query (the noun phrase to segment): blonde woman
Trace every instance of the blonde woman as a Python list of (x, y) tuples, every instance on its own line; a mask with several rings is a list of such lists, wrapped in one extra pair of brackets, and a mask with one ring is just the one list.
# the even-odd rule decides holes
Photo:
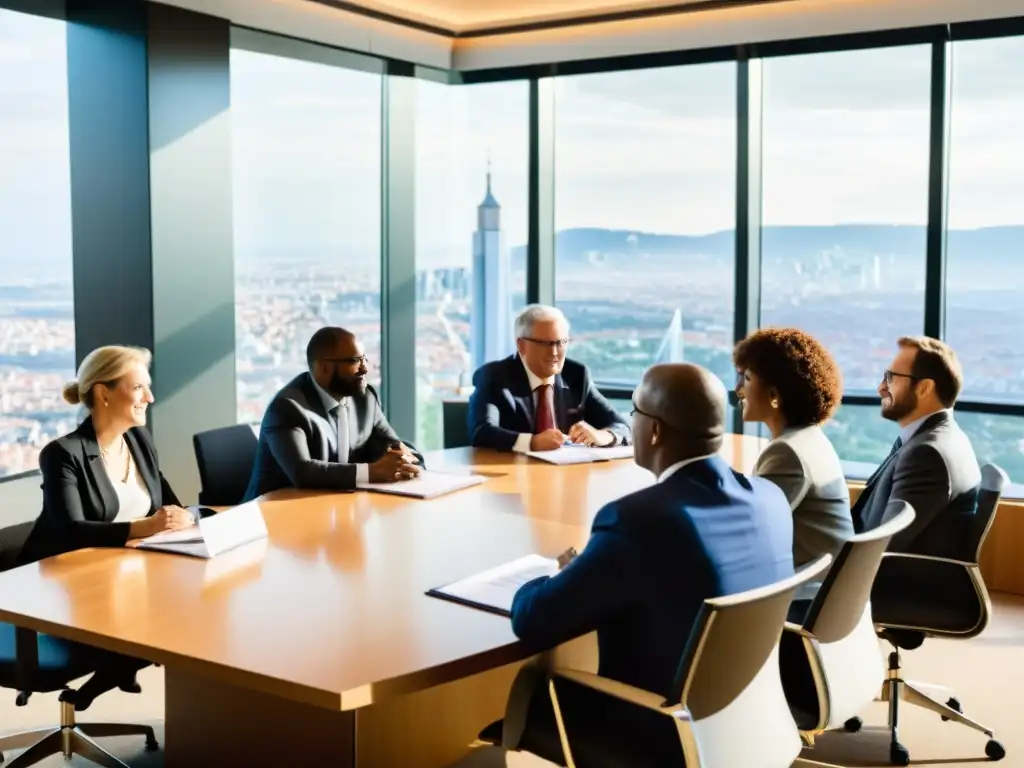
[(121, 547), (130, 539), (142, 538), (166, 530), (176, 530), (193, 524), (192, 514), (182, 507), (160, 470), (153, 442), (145, 427), (148, 406), (154, 401), (149, 370), (151, 355), (147, 349), (119, 346), (104, 346), (93, 351), (81, 362), (76, 380), (64, 385), (63, 398), (71, 404), (83, 403), (90, 414), (76, 430), (49, 443), (40, 454), (44, 506), (20, 556), (23, 563), (86, 547)]

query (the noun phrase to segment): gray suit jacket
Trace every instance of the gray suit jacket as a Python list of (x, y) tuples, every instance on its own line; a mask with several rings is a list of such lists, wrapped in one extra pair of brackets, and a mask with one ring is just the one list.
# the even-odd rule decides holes
[[(262, 421), (256, 459), (245, 497), (246, 501), (281, 488), (352, 490), (356, 486), (356, 464), (371, 463), (382, 457), (391, 444), (401, 441), (385, 418), (373, 388), (369, 386), (363, 395), (350, 398), (349, 449), (348, 463), (338, 463), (336, 430), (326, 411), (308, 371), (289, 382), (270, 402)], [(424, 458), (417, 453), (421, 466)]]
[(852, 510), (856, 531), (870, 530), (885, 522), (885, 511), (889, 500), (901, 500), (912, 504), (916, 517), (911, 525), (892, 539), (889, 549), (893, 551), (957, 558), (966, 556), (961, 549), (971, 527), (981, 478), (980, 469), (970, 441), (948, 412), (939, 412), (928, 418), (908, 440), (875, 471)]
[[(845, 541), (854, 535), (849, 492), (840, 461), (832, 444), (819, 426), (813, 425), (785, 431), (765, 448), (754, 468), (754, 474), (770, 480), (781, 488), (788, 499), (793, 515), (793, 550), (794, 566), (798, 569), (826, 554), (836, 555)], [(822, 581), (816, 580), (803, 586), (794, 597), (798, 600), (812, 600)]]

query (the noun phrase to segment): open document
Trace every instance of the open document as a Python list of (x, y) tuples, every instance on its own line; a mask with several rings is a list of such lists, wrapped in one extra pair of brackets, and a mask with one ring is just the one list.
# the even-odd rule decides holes
[(429, 590), (428, 595), (456, 602), (483, 610), (501, 614), (506, 616), (510, 615), (511, 607), (515, 593), (522, 585), (538, 577), (555, 575), (559, 570), (557, 560), (532, 554), (478, 574), (444, 586)]
[(356, 489), (424, 499), (428, 499), (483, 483), (490, 478), (485, 476), (469, 474), (453, 474), (424, 470), (415, 478), (408, 480), (397, 481), (393, 483), (357, 483)]
[(251, 542), (267, 538), (268, 532), (263, 516), (258, 504), (253, 503), (244, 505), (201, 519), (197, 525), (181, 530), (157, 534), (142, 540), (136, 547), (140, 548), (175, 553), (208, 559)]
[(632, 445), (607, 447), (590, 447), (580, 444), (568, 444), (552, 451), (528, 451), (524, 453), (533, 458), (560, 465), (566, 465), (597, 462), (632, 458), (634, 454)]

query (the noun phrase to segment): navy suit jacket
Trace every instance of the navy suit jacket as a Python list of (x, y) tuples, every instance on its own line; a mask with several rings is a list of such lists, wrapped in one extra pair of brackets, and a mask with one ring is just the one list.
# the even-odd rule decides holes
[[(534, 432), (534, 405), (533, 392), (523, 363), (516, 354), (502, 360), (485, 364), (475, 372), (473, 379), (474, 391), (469, 400), (468, 427), (472, 446), (510, 452), (520, 434)], [(561, 374), (554, 376), (554, 397), (556, 426), (565, 433), (578, 421), (585, 421), (597, 429), (606, 429), (615, 434), (620, 444), (630, 444), (632, 427), (615, 411), (594, 385), (586, 365), (566, 358)]]
[(599, 674), (667, 697), (702, 601), (763, 586), (793, 575), (792, 516), (785, 494), (769, 480), (748, 477), (732, 470), (719, 456), (713, 456), (684, 466), (665, 480), (604, 506), (594, 520), (591, 537), (583, 552), (555, 576), (530, 581), (517, 590), (510, 613), (514, 633), (533, 649), (547, 649), (587, 632), (598, 631)]

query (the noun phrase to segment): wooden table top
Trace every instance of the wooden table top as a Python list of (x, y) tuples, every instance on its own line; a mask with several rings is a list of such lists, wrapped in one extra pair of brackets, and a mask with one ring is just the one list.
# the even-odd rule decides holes
[[(428, 501), (361, 492), (344, 494), (283, 491), (258, 499), (270, 537), (209, 560), (128, 549), (83, 549), (0, 574), (0, 620), (133, 655), (199, 675), (328, 708), (353, 709), (390, 696), (436, 685), (521, 659), (524, 655), (505, 618), (424, 595), (426, 590), (533, 552), (553, 557), (569, 546), (584, 547), (592, 517), (603, 504), (653, 482), (653, 477), (629, 460), (560, 468), (521, 456), (457, 449), (427, 455), (428, 468), (470, 468), (494, 476), (484, 484)], [(722, 453), (737, 469), (750, 470), (764, 442), (759, 439), (732, 435)]]

